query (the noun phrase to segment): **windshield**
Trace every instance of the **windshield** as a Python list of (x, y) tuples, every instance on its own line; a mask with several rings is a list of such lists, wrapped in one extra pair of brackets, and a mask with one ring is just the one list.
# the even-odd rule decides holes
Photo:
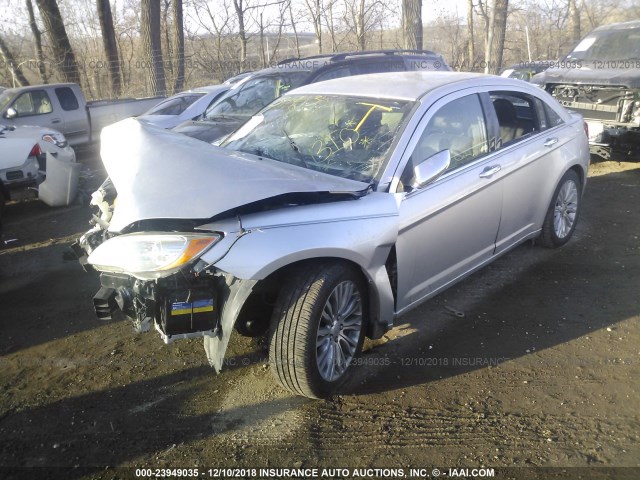
[(12, 100), (14, 96), (12, 90), (4, 90), (0, 95), (0, 111), (2, 111), (9, 105)]
[(399, 134), (403, 121), (413, 106), (412, 102), (334, 95), (293, 95), (278, 99), (258, 115), (250, 120), (223, 143), (223, 147), (256, 155), (349, 179), (371, 183), (386, 161), (392, 144)]
[(205, 113), (205, 119), (214, 121), (218, 118), (228, 116), (249, 118), (275, 99), (290, 90), (300, 86), (309, 72), (285, 72), (280, 74), (256, 77), (246, 81), (239, 88), (232, 90), (219, 101), (210, 107)]
[(632, 29), (608, 30), (597, 31), (593, 32), (583, 39), (566, 58), (568, 60), (596, 61), (627, 60), (640, 58), (640, 28), (634, 28)]
[(160, 103), (149, 110), (143, 115), (179, 115), (185, 111), (188, 107), (201, 97), (205, 95), (205, 93), (192, 93), (188, 94), (183, 94), (172, 97)]

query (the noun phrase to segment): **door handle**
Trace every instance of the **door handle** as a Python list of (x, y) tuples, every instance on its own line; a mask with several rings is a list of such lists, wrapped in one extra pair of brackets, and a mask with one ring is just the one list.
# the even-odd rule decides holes
[(57, 119), (52, 119), (51, 122), (52, 124), (56, 124), (61, 123), (61, 119), (55, 118)]
[(550, 147), (557, 143), (558, 142), (558, 138), (556, 137), (552, 138), (548, 138), (544, 143), (545, 148), (546, 147)]
[(489, 178), (501, 170), (501, 166), (499, 165), (495, 165), (491, 166), (488, 166), (478, 175), (482, 178)]

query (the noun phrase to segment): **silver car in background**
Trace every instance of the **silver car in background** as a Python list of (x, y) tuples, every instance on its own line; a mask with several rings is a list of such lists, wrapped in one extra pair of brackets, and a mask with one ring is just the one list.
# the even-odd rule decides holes
[(143, 114), (138, 117), (138, 119), (159, 127), (169, 129), (174, 127), (183, 122), (200, 118), (208, 108), (215, 104), (230, 89), (230, 84), (225, 84), (201, 87), (179, 93), (163, 100)]
[(523, 82), (492, 76), (447, 72), (409, 72), (344, 78), (304, 86), (274, 101), (229, 137), (221, 148), (129, 120), (103, 130), (102, 157), (111, 180), (93, 196), (103, 213), (95, 228), (82, 237), (76, 249), (87, 263), (101, 273), (101, 288), (94, 300), (97, 315), (105, 320), (122, 310), (141, 332), (154, 325), (166, 342), (201, 335), (210, 363), (219, 371), (232, 330), (248, 336), (269, 335), (271, 369), (282, 385), (297, 394), (315, 398), (331, 395), (348, 376), (350, 365), (359, 354), (365, 337), (380, 338), (399, 316), (530, 238), (545, 246), (558, 247), (570, 240), (578, 218), (589, 165), (588, 145), (582, 117), (567, 112), (546, 92)]

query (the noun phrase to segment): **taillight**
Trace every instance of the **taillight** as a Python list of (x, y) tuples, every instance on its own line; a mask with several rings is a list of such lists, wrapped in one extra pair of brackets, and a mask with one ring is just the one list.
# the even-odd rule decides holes
[(29, 156), (33, 156), (37, 157), (41, 155), (42, 153), (40, 146), (36, 143), (31, 150)]
[(584, 130), (587, 137), (588, 139), (589, 137), (589, 128), (587, 122), (584, 122)]

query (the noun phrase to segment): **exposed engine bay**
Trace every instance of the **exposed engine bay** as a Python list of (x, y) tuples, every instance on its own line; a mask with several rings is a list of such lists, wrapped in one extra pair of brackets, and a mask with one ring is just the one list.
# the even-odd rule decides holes
[(609, 159), (613, 153), (629, 157), (640, 157), (640, 90), (629, 89), (623, 86), (566, 84), (548, 85), (547, 90), (566, 108), (580, 113), (586, 120), (589, 127), (589, 137), (591, 145), (591, 153)]

